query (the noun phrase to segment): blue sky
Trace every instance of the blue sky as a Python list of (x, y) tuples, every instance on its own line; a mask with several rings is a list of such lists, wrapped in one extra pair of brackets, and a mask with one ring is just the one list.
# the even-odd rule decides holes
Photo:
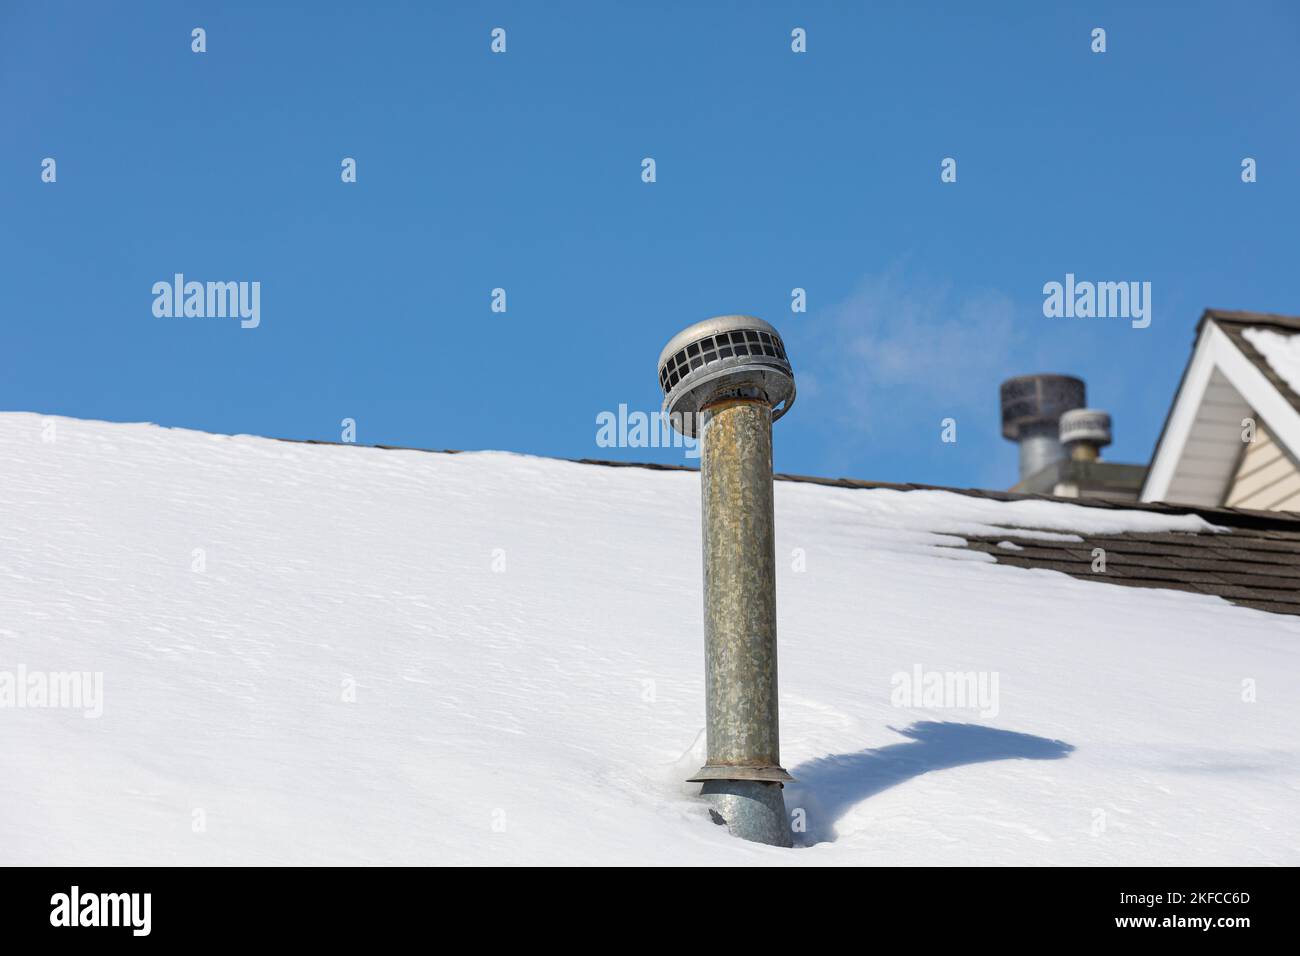
[[(1086, 378), (1091, 402), (1115, 415), (1114, 460), (1147, 461), (1190, 349), (1194, 323), (1205, 306), (1300, 313), (1296, 224), (1300, 218), (1300, 9), (1293, 4), (660, 3), (654, 4), (5, 3), (0, 8), (0, 357), (0, 409), (337, 441), (342, 418), (356, 419), (358, 442), (682, 462), (681, 451), (596, 447), (600, 411), (659, 408), (655, 361), (666, 339), (690, 321), (731, 311), (762, 315), (784, 332), (801, 395), (775, 436), (780, 471), (1001, 488), (1015, 481), (1016, 452), (998, 433), (997, 383), (1008, 375), (1057, 370)], [(154, 317), (151, 285), (180, 271), (189, 279), (260, 281), (262, 323)], [(1044, 317), (1042, 285), (1070, 272), (1085, 280), (1152, 282), (1153, 323)], [(791, 288), (807, 289), (808, 313), (790, 313)], [(790, 52), (791, 28), (807, 29), (808, 53)], [(1258, 183), (1241, 183), (1242, 157), (1258, 160)], [(357, 159), (358, 182), (340, 182), (341, 158)], [(957, 183), (940, 183), (942, 158), (957, 159)], [(1091, 53), (1091, 28), (1107, 29), (1107, 53)], [(940, 442), (942, 418), (958, 420), (958, 442)], [(489, 32), (506, 28), (507, 53), (492, 55)], [(42, 158), (57, 159), (57, 183), (40, 182)], [(508, 312), (490, 311), (492, 288), (506, 288)], [(207, 29), (207, 53), (190, 51), (193, 27)], [(657, 183), (641, 182), (641, 160), (656, 159)]]

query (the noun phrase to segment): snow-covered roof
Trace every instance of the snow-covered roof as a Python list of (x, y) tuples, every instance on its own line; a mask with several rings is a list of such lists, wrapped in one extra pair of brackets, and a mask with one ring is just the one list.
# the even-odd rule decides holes
[(1285, 385), (1293, 402), (1300, 394), (1300, 323), (1295, 330), (1285, 333), (1272, 328), (1249, 326), (1242, 329), (1241, 333), (1264, 361), (1265, 367), (1277, 375)]
[[(978, 541), (1010, 542), (1005, 558), (1102, 536), (1225, 536), (1203, 515), (916, 490), (776, 483), (782, 758), (795, 777), (785, 802), (807, 818), (796, 850), (742, 843), (712, 824), (686, 779), (702, 761), (704, 705), (698, 476), (692, 472), (602, 467), (502, 453), (432, 454), (312, 445), (21, 414), (0, 418), (0, 705), (4, 744), (0, 765), (0, 847), (8, 864), (514, 863), (1300, 864), (1296, 796), (1300, 620), (1181, 590), (1118, 587), (993, 557)], [(97, 710), (13, 702), (22, 675), (100, 674)], [(977, 697), (951, 696), (968, 674)]]
[(1268, 433), (1291, 458), (1300, 458), (1300, 394), (1294, 384), (1300, 377), (1294, 337), (1300, 334), (1300, 317), (1210, 309), (1204, 313), (1198, 325), (1193, 354), (1183, 376), (1155, 450), (1141, 494), (1142, 501), (1166, 501), (1211, 506), (1223, 503), (1243, 453), (1243, 421), (1257, 416), (1267, 423)]

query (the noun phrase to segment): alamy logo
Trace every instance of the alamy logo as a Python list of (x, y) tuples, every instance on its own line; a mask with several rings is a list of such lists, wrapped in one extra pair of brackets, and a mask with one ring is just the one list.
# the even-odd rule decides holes
[(949, 709), (977, 709), (982, 717), (996, 717), (999, 711), (999, 672), (979, 672), (925, 671), (921, 664), (915, 664), (910, 672), (895, 672), (891, 677), (891, 704), (895, 707)]
[(1151, 321), (1151, 281), (1107, 282), (1076, 281), (1074, 273), (1066, 273), (1065, 284), (1051, 280), (1042, 287), (1044, 296), (1043, 313), (1045, 317), (1068, 317), (1129, 318), (1133, 328), (1147, 328)]
[(155, 296), (152, 313), (157, 317), (232, 318), (239, 317), (241, 328), (256, 328), (260, 323), (260, 281), (214, 282), (185, 281), (183, 274), (174, 274), (173, 282), (160, 281), (153, 284), (151, 293)]
[(57, 893), (51, 897), (50, 924), (55, 927), (131, 927), (134, 936), (149, 936), (151, 929), (151, 893), (96, 893), (81, 894), (78, 886), (73, 885), (69, 893)]
[[(648, 413), (641, 411), (629, 412), (627, 404), (619, 404), (617, 414), (605, 410), (596, 415), (597, 432), (596, 445), (603, 448), (617, 447), (622, 448), (684, 448), (686, 459), (699, 458), (699, 439), (685, 436), (673, 426), (673, 417), (660, 411)], [(680, 422), (684, 413), (674, 413)]]
[(86, 719), (97, 719), (103, 715), (103, 672), (59, 672), (29, 671), (24, 664), (19, 664), (15, 672), (0, 670), (0, 709), (81, 709)]

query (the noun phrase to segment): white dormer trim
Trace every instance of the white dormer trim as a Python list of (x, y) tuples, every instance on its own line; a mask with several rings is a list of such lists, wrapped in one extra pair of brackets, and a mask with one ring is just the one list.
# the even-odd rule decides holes
[[(1212, 425), (1205, 399), (1216, 383), (1229, 385), (1241, 402), (1237, 408), (1243, 418), (1251, 414), (1266, 422), (1276, 441), (1294, 455), (1300, 454), (1300, 415), (1285, 397), (1241, 351), (1213, 320), (1206, 321), (1148, 472), (1140, 499), (1144, 502), (1167, 501), (1213, 506), (1220, 504), (1228, 490), (1241, 449), (1239, 425), (1221, 420)], [(1212, 471), (1212, 477), (1187, 478), (1194, 462), (1202, 475)], [(1224, 437), (1229, 429), (1238, 434), (1235, 441)], [(1179, 493), (1170, 498), (1171, 488)]]

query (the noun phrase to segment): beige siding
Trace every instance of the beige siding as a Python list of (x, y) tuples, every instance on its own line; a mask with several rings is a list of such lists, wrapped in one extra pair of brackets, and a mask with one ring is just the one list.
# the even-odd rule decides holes
[(1255, 442), (1246, 445), (1224, 501), (1224, 505), (1261, 510), (1300, 511), (1300, 469), (1290, 454), (1273, 439), (1263, 422), (1258, 423)]

